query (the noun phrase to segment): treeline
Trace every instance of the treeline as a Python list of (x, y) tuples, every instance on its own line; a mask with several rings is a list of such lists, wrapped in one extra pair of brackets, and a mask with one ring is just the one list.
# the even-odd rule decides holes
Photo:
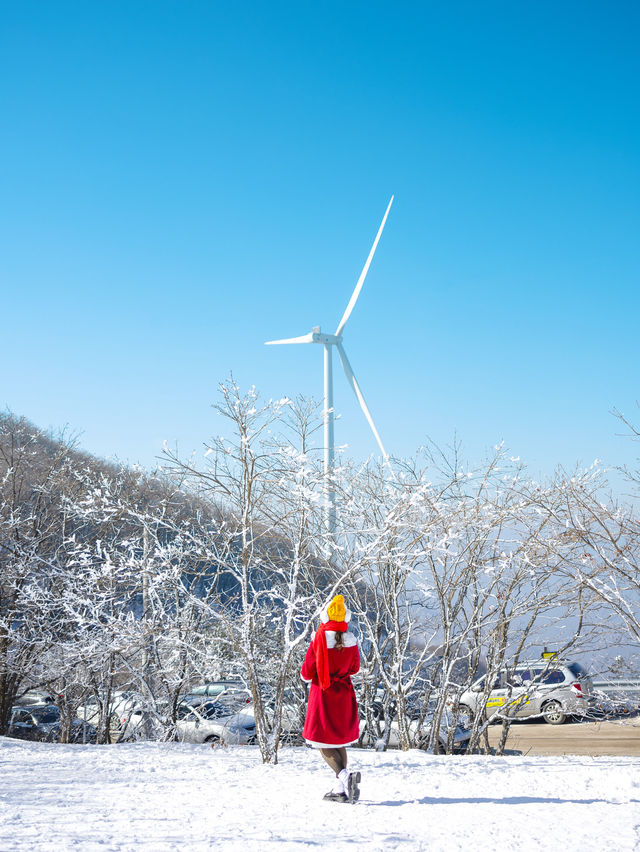
[[(423, 452), (410, 461), (394, 462), (395, 478), (377, 464), (355, 467), (342, 458), (332, 476), (340, 528), (334, 540), (325, 531), (322, 464), (312, 440), (319, 423), (315, 405), (305, 400), (262, 403), (255, 390), (243, 395), (233, 382), (222, 385), (218, 412), (229, 421), (231, 438), (214, 440), (198, 465), (167, 452), (163, 473), (150, 474), (104, 463), (77, 451), (69, 441), (51, 439), (22, 419), (5, 414), (0, 423), (0, 733), (5, 731), (12, 702), (22, 689), (45, 683), (62, 695), (61, 706), (69, 718), (89, 695), (101, 709), (99, 739), (108, 743), (111, 694), (126, 685), (145, 709), (144, 736), (171, 737), (179, 698), (194, 681), (237, 675), (248, 685), (254, 700), (257, 738), (264, 760), (277, 761), (282, 705), (298, 687), (297, 671), (320, 608), (338, 590), (348, 598), (362, 651), (361, 705), (365, 721), (361, 741), (385, 747), (379, 703), (387, 720), (395, 718), (402, 747), (437, 748), (437, 722), (447, 706), (483, 671), (494, 672), (551, 646), (561, 653), (604, 659), (611, 645), (637, 646), (640, 637), (639, 524), (634, 507), (605, 498), (605, 475), (597, 465), (537, 483), (500, 449), (481, 465), (470, 467), (452, 453)], [(479, 717), (473, 721), (472, 750), (486, 745), (486, 721)]]

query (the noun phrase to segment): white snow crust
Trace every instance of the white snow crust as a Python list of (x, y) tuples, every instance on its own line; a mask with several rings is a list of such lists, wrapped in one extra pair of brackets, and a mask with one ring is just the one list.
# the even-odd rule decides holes
[(251, 852), (315, 850), (476, 850), (601, 849), (640, 850), (640, 760), (628, 757), (450, 757), (429, 755), (421, 751), (378, 753), (349, 749), (350, 768), (362, 771), (362, 798), (355, 806), (322, 801), (333, 780), (317, 752), (304, 748), (282, 748), (277, 766), (263, 765), (256, 747), (211, 748), (206, 746), (171, 743), (124, 744), (105, 747), (30, 743), (0, 737), (0, 849), (6, 852), (17, 850), (102, 850), (247, 850)]

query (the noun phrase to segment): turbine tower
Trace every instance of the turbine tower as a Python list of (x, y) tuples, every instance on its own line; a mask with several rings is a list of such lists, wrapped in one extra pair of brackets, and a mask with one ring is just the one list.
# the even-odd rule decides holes
[(356, 303), (363, 285), (387, 219), (394, 197), (392, 195), (369, 254), (335, 334), (322, 333), (319, 326), (314, 327), (310, 333), (294, 338), (269, 341), (264, 345), (297, 344), (315, 343), (324, 345), (324, 408), (323, 412), (324, 430), (324, 480), (326, 527), (331, 539), (333, 539), (336, 525), (335, 506), (335, 496), (332, 483), (332, 472), (334, 464), (334, 425), (332, 347), (336, 347), (347, 379), (367, 420), (384, 458), (385, 462), (389, 465), (389, 459), (364, 398), (359, 384), (353, 372), (343, 345), (343, 331)]

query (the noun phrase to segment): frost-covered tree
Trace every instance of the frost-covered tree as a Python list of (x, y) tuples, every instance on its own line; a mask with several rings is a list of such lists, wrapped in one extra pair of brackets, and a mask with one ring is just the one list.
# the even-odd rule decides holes
[[(99, 729), (108, 740), (113, 690), (124, 688), (143, 715), (142, 734), (150, 738), (171, 735), (179, 702), (190, 680), (208, 669), (219, 644), (206, 606), (219, 591), (219, 583), (227, 552), (215, 532), (220, 527), (217, 513), (164, 482), (150, 488), (141, 473), (132, 490), (131, 471), (123, 469), (112, 476), (85, 476), (81, 498), (66, 504), (67, 515), (74, 524), (74, 545), (67, 550), (64, 570), (70, 586), (65, 593), (69, 621), (77, 635), (92, 646), (92, 654), (82, 654), (82, 667), (99, 711)], [(129, 733), (125, 724), (121, 737)]]
[(242, 660), (242, 670), (253, 699), (258, 744), (264, 761), (277, 762), (285, 688), (295, 677), (309, 632), (310, 616), (323, 600), (317, 591), (328, 571), (323, 564), (322, 513), (322, 475), (308, 439), (317, 427), (314, 406), (299, 400), (296, 404), (287, 399), (263, 403), (254, 389), (243, 395), (233, 380), (221, 385), (221, 401), (215, 408), (231, 427), (231, 438), (216, 438), (207, 447), (204, 466), (198, 467), (168, 453), (169, 467), (189, 482), (199, 495), (221, 508), (221, 520), (214, 534), (224, 548), (224, 592), (209, 602), (208, 613), (221, 627), (230, 651)]
[(49, 438), (23, 418), (3, 413), (0, 417), (0, 734), (6, 731), (13, 702), (18, 694), (29, 686), (37, 685), (36, 676), (39, 659), (55, 639), (55, 632), (50, 630), (51, 613), (45, 603), (64, 530), (65, 521), (59, 498), (62, 489), (72, 482), (70, 456), (73, 442), (63, 437), (57, 441)]
[[(557, 636), (559, 650), (567, 650), (593, 634), (594, 625), (584, 618), (594, 604), (559, 566), (576, 555), (550, 511), (567, 491), (566, 477), (558, 476), (543, 487), (531, 482), (524, 469), (499, 448), (492, 459), (473, 469), (462, 463), (458, 456), (433, 455), (405, 463), (394, 482), (369, 467), (343, 482), (343, 558), (350, 566), (350, 595), (354, 599), (363, 636), (363, 709), (366, 720), (365, 737), (384, 749), (389, 728), (380, 724), (380, 707), (385, 719), (395, 719), (402, 748), (420, 745), (436, 750), (440, 719), (478, 675), (487, 670), (486, 692), (503, 666), (513, 665)], [(473, 720), (472, 747), (477, 748), (486, 731), (486, 719), (479, 715)], [(503, 712), (505, 740), (512, 714)]]

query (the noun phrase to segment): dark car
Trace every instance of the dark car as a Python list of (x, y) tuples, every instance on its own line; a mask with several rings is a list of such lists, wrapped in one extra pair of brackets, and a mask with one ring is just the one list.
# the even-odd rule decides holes
[[(39, 706), (13, 706), (8, 734), (12, 737), (28, 740), (55, 742), (59, 741), (61, 726), (61, 716), (59, 708), (54, 705)], [(73, 719), (70, 735), (70, 742), (79, 743), (95, 743), (97, 733), (95, 727), (78, 719)]]

